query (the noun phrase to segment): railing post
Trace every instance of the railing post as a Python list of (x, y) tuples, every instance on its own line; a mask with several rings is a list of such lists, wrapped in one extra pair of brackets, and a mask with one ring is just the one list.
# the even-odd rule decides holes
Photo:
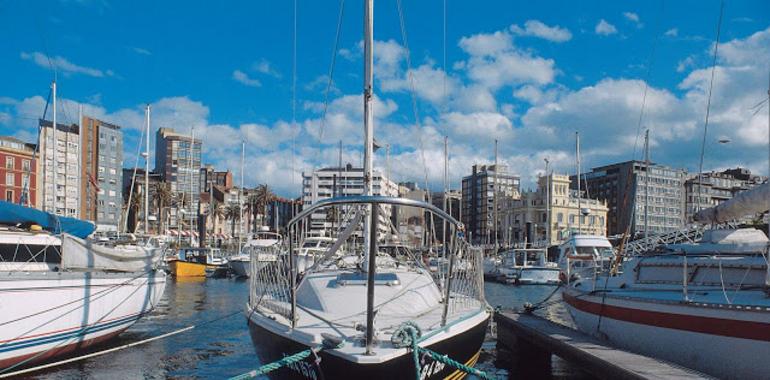
[(450, 294), (452, 279), (452, 274), (455, 258), (457, 254), (457, 246), (453, 245), (452, 249), (450, 252), (449, 264), (448, 269), (446, 276), (446, 283), (444, 284), (446, 288), (445, 295), (445, 299), (441, 322), (442, 327), (446, 325), (447, 318), (449, 305), (450, 301)]
[(366, 355), (374, 355), (372, 348), (374, 341), (374, 308), (376, 264), (376, 258), (378, 249), (377, 240), (379, 205), (378, 203), (371, 203), (370, 233), (368, 259), (367, 284), (367, 307), (366, 342)]
[(296, 279), (297, 275), (295, 258), (293, 248), (292, 234), (289, 234), (289, 245), (289, 270), (291, 278), (291, 316), (291, 327), (293, 330), (296, 326)]

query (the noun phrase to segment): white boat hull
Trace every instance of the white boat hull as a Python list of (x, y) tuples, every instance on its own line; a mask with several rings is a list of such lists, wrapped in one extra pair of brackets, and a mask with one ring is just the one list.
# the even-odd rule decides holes
[(35, 363), (98, 343), (117, 335), (153, 309), (163, 295), (167, 276), (160, 270), (147, 273), (63, 272), (0, 272), (0, 369)]
[(770, 363), (767, 359), (767, 354), (770, 350), (770, 310), (750, 310), (738, 307), (723, 308), (699, 304), (676, 302), (656, 302), (626, 298), (605, 297), (603, 302), (601, 293), (592, 294), (569, 289), (563, 294), (569, 310), (579, 330), (610, 341), (617, 346), (650, 356), (661, 358), (720, 378), (735, 379), (751, 379), (766, 378), (770, 372)]

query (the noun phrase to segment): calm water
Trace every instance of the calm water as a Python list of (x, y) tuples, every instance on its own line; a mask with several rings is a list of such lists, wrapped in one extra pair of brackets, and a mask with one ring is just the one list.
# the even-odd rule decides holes
[[(249, 335), (244, 314), (239, 314), (165, 339), (54, 369), (34, 376), (39, 379), (118, 379), (132, 378), (215, 379), (233, 376), (249, 371), (259, 366)], [(248, 282), (229, 279), (210, 279), (192, 282), (181, 282), (169, 281), (163, 299), (153, 313), (140, 321), (107, 346), (118, 346), (214, 319), (244, 309), (248, 291)], [(486, 293), (489, 305), (507, 308), (520, 308), (526, 302), (536, 303), (544, 299), (552, 291), (553, 287), (527, 286), (517, 287), (493, 283), (486, 283)], [(526, 368), (508, 368), (515, 365), (503, 352), (498, 356), (493, 335), (488, 333), (478, 367), (504, 378), (516, 379), (525, 377)], [(583, 379), (588, 377), (584, 373), (555, 357), (552, 370), (546, 377), (565, 379)], [(537, 312), (554, 320), (569, 324), (570, 319), (566, 309), (559, 303)]]

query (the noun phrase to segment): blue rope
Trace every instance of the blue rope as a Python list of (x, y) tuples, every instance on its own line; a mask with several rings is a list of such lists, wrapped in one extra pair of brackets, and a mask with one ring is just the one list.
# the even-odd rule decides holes
[(313, 349), (308, 349), (283, 358), (277, 361), (263, 365), (255, 370), (233, 377), (229, 378), (229, 380), (243, 380), (253, 378), (301, 361), (305, 359), (313, 353)]
[(453, 360), (446, 355), (443, 355), (429, 349), (418, 346), (420, 340), (421, 332), (418, 326), (412, 322), (406, 322), (397, 329), (392, 336), (391, 341), (395, 347), (411, 347), (413, 360), (415, 367), (415, 376), (416, 380), (420, 380), (421, 368), (419, 357), (420, 354), (425, 354), (429, 356), (434, 360), (453, 367), (466, 373), (474, 375), (483, 379), (492, 380), (495, 378), (482, 371)]

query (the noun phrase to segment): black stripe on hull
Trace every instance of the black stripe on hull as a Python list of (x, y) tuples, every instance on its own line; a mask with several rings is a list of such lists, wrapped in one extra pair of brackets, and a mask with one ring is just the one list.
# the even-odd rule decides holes
[[(280, 379), (308, 379), (326, 380), (347, 378), (352, 379), (372, 380), (415, 379), (415, 368), (411, 352), (407, 354), (379, 364), (356, 364), (336, 356), (322, 352), (319, 354), (321, 361), (317, 367), (312, 356), (290, 367), (285, 367), (270, 373), (271, 378)], [(481, 323), (462, 333), (426, 347), (432, 350), (447, 355), (458, 362), (474, 365), (486, 334), (489, 317)], [(268, 363), (309, 348), (308, 347), (263, 328), (249, 320), (248, 323), (251, 337), (261, 363)], [(451, 375), (453, 380), (464, 377), (453, 367), (443, 365), (426, 356), (420, 358), (422, 371), (420, 379), (444, 379)]]

